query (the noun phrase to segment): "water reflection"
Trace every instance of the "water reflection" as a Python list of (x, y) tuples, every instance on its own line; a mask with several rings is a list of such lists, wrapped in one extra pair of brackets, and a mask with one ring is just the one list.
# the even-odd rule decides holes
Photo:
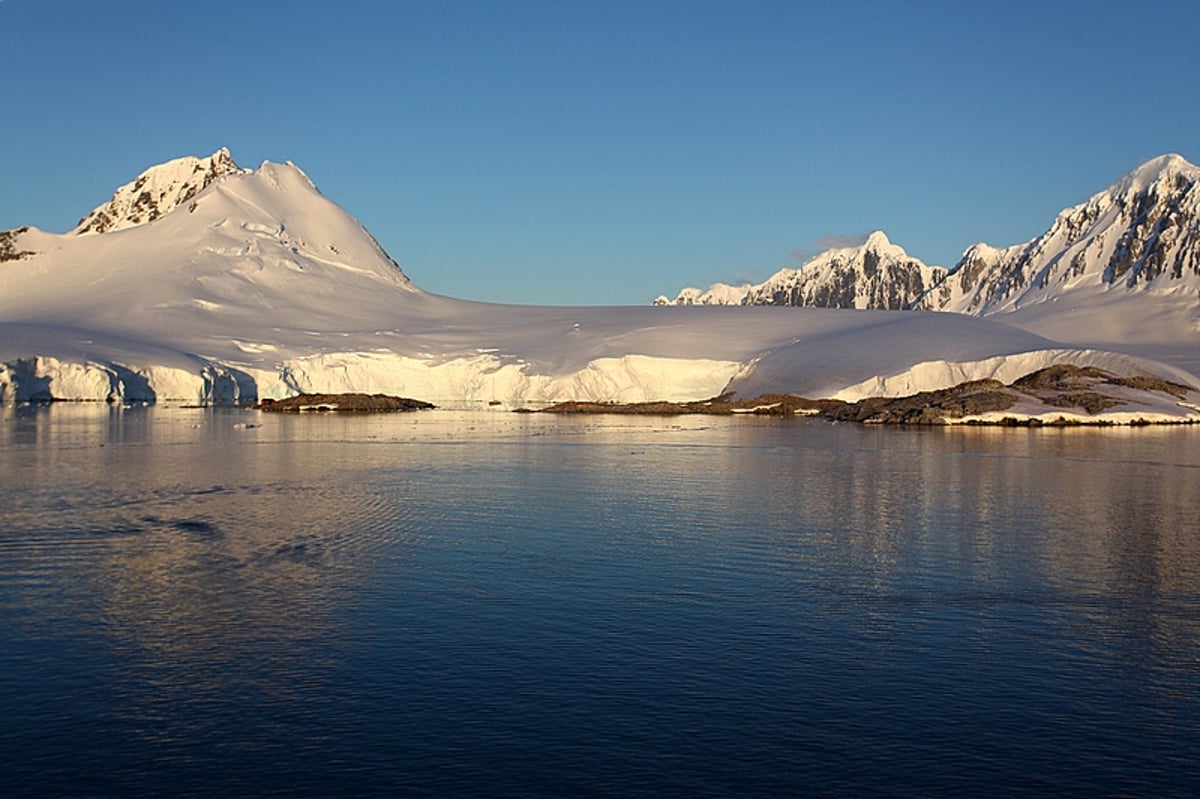
[[(20, 764), (0, 789), (32, 785), (66, 794), (93, 779), (113, 794), (165, 769), (164, 793), (202, 779), (212, 793), (281, 790), (303, 773), (309, 794), (328, 793), (356, 773), (369, 794), (404, 784), (443, 793), (537, 794), (674, 792), (779, 795), (803, 784), (816, 793), (946, 793), (990, 786), (1080, 790), (1082, 786), (1166, 794), (1196, 777), (1200, 586), (1200, 430), (899, 430), (779, 420), (570, 418), (480, 413), (366, 417), (286, 417), (231, 411), (55, 407), (0, 417), (0, 692), (10, 713), (0, 727), (0, 759)], [(40, 761), (15, 758), (33, 736)]]

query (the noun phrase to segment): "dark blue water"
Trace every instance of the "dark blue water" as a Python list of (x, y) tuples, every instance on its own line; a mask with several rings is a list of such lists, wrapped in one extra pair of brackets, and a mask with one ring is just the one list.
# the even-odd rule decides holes
[(742, 419), (569, 419), (485, 413), (303, 418), (179, 409), (114, 410), (63, 405), (0, 415), (0, 796), (547, 796), (961, 796), (965, 795), (1192, 796), (1200, 789), (1200, 430), (904, 430)]

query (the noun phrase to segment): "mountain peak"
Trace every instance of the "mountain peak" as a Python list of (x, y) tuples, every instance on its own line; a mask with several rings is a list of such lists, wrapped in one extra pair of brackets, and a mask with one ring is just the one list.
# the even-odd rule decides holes
[(869, 234), (863, 245), (866, 248), (878, 250), (893, 246), (885, 233), (881, 230), (876, 230)]
[(884, 231), (878, 230), (871, 232), (862, 245), (855, 249), (865, 253), (870, 252), (880, 256), (900, 260), (911, 259), (911, 257), (903, 247), (891, 241)]
[(222, 147), (206, 158), (185, 156), (149, 168), (132, 181), (117, 189), (110, 201), (98, 207), (80, 221), (73, 232), (77, 234), (106, 233), (152, 222), (187, 202), (213, 182), (226, 175), (245, 172), (236, 163), (227, 147)]
[(1200, 169), (1177, 153), (1168, 153), (1147, 161), (1126, 175), (1116, 186), (1117, 193), (1133, 192), (1140, 191), (1166, 178), (1182, 176), (1189, 180), (1200, 178)]
[(1187, 304), (1200, 287), (1200, 170), (1178, 154), (1165, 154), (1142, 164), (1113, 185), (1083, 203), (1063, 210), (1045, 233), (1025, 243), (1001, 249), (977, 244), (968, 249), (948, 279), (922, 300), (921, 307), (983, 315), (1023, 311), (1027, 314), (1041, 313), (1062, 297), (1073, 303), (1110, 301), (1123, 294), (1154, 294), (1161, 299), (1174, 298)]

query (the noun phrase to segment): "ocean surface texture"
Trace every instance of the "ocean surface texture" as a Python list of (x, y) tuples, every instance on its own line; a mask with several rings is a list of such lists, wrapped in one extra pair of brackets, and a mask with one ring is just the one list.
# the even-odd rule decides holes
[(58, 405), (0, 410), (0, 796), (80, 796), (778, 797), (783, 796), (1194, 796), (1200, 787), (1200, 429), (883, 429), (798, 420), (539, 416), (441, 411), (364, 417), (262, 415), (251, 411)]

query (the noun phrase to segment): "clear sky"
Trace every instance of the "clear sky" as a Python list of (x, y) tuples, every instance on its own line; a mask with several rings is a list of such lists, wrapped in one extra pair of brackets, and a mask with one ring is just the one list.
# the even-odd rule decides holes
[(116, 0), (0, 0), (0, 230), (27, 224), (62, 232), (149, 165), (228, 146), (241, 166), (291, 159), (331, 198), (359, 218), (419, 286), (435, 293), (491, 301), (560, 305), (643, 304), (688, 285), (759, 280), (823, 247), (879, 228), (916, 258), (949, 267), (972, 242), (1012, 245), (1044, 232), (1060, 209), (1083, 201), (1142, 162), (1167, 151), (1200, 161), (1200, 2), (1147, 0), (881, 2), (642, 0), (287, 2)]

